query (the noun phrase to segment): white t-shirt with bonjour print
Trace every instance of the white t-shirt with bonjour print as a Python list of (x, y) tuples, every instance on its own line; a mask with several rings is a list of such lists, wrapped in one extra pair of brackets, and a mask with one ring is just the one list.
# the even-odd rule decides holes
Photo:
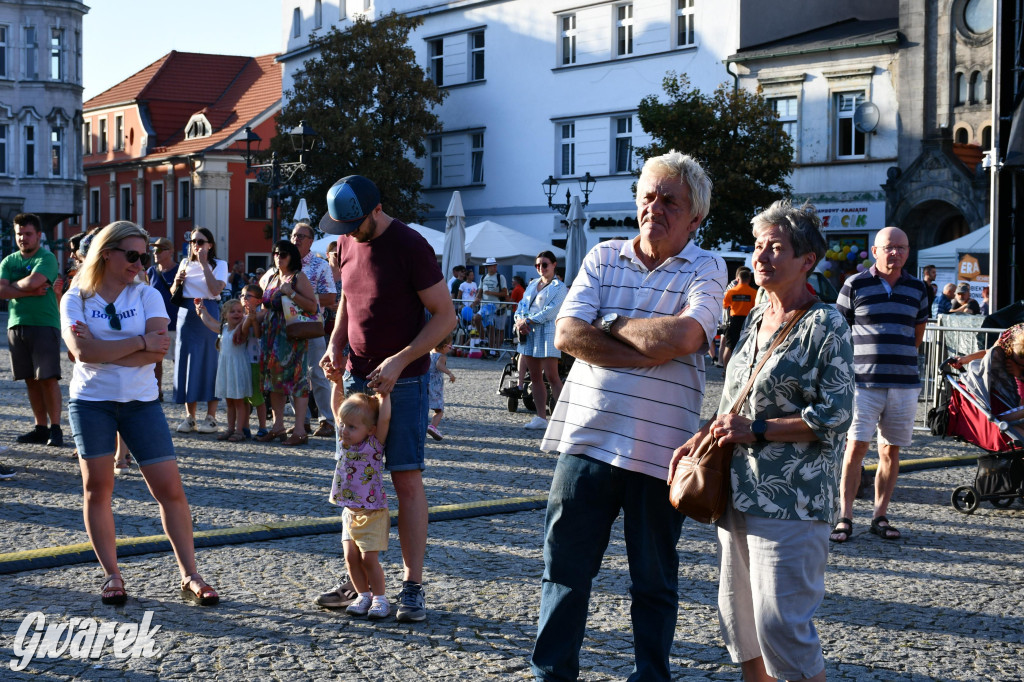
[[(95, 339), (107, 341), (121, 340), (145, 334), (147, 320), (154, 318), (168, 319), (165, 306), (159, 292), (146, 284), (133, 283), (125, 287), (113, 303), (121, 327), (118, 331), (111, 327), (108, 314), (104, 311), (109, 303), (97, 294), (83, 300), (80, 291), (76, 285), (62, 295), (60, 310), (62, 330), (77, 322), (84, 322)], [(110, 363), (91, 363), (75, 362), (69, 391), (71, 399), (120, 402), (157, 400), (159, 392), (152, 363), (139, 367), (126, 367)]]

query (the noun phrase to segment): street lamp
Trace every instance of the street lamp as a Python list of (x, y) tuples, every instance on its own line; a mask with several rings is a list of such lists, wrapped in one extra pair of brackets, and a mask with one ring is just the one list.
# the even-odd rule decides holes
[[(549, 175), (548, 179), (542, 182), (542, 186), (545, 194), (548, 200), (548, 206), (564, 215), (567, 215), (571, 205), (571, 192), (567, 187), (566, 192), (566, 203), (562, 204), (553, 204), (552, 199), (556, 192), (559, 184), (553, 176)], [(579, 183), (580, 191), (583, 197), (581, 206), (586, 207), (589, 202), (589, 195), (593, 191), (597, 181), (587, 172), (584, 177), (579, 179)]]
[(289, 135), (294, 151), (298, 152), (300, 159), (296, 162), (279, 162), (276, 152), (272, 152), (270, 164), (252, 164), (252, 145), (255, 144), (257, 153), (261, 139), (249, 126), (245, 127), (245, 150), (246, 172), (255, 176), (257, 181), (270, 188), (268, 195), (272, 200), (272, 212), (273, 234), (276, 239), (282, 239), (286, 237), (281, 231), (279, 212), (279, 203), (280, 199), (291, 194), (292, 190), (286, 186), (298, 171), (306, 170), (302, 154), (313, 151), (319, 134), (307, 125), (305, 120), (301, 120), (299, 124), (290, 131)]

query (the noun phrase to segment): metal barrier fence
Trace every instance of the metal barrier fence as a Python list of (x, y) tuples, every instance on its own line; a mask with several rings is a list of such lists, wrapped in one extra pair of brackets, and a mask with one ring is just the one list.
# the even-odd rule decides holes
[[(514, 351), (516, 343), (512, 322), (517, 303), (513, 302), (481, 302), (477, 304), (469, 303), (462, 300), (453, 300), (457, 321), (453, 345), (456, 350), (468, 352), (478, 350), (485, 354), (490, 353), (510, 353)], [(478, 342), (473, 344), (472, 330), (476, 330)], [(493, 310), (488, 307), (493, 305)]]

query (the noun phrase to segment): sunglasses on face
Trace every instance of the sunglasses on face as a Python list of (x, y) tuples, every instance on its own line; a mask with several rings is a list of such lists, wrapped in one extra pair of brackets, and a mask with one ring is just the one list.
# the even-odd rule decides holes
[(147, 267), (151, 264), (152, 260), (151, 254), (145, 252), (141, 253), (133, 250), (127, 250), (117, 247), (112, 247), (111, 250), (118, 251), (123, 253), (126, 261), (130, 264), (140, 261), (143, 267)]
[(207, 240), (199, 238), (200, 239), (193, 239), (191, 240), (191, 244), (201, 247), (209, 243)]
[(304, 239), (311, 240), (314, 238), (310, 235), (302, 233), (297, 233), (292, 235), (292, 240)]
[(109, 303), (104, 309), (104, 311), (107, 315), (110, 328), (116, 331), (121, 331), (121, 323), (114, 305), (113, 303)]
[(534, 264), (537, 269), (542, 269), (550, 266), (552, 264), (549, 262), (538, 262)]

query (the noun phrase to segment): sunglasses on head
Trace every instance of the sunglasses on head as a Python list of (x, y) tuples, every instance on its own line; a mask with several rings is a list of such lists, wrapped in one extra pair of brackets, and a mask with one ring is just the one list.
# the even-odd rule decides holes
[(152, 261), (152, 255), (146, 252), (141, 253), (133, 250), (127, 250), (117, 247), (113, 247), (109, 250), (121, 251), (124, 255), (126, 261), (130, 264), (141, 260), (141, 264), (145, 267), (148, 267)]

